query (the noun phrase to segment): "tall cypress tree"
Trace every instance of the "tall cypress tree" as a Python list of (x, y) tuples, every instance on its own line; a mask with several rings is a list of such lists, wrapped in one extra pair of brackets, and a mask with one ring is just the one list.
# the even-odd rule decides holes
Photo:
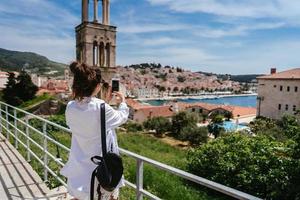
[(37, 91), (38, 91), (38, 87), (35, 85), (33, 83), (30, 76), (26, 71), (22, 70), (18, 77), (17, 78), (17, 82), (15, 86), (17, 94), (17, 95), (22, 101), (26, 101), (30, 100), (34, 98)]
[(7, 81), (6, 88), (3, 89), (3, 97), (4, 101), (11, 105), (16, 106), (22, 103), (22, 100), (17, 96), (16, 83), (16, 78), (14, 73), (10, 72), (9, 71), (8, 83)]

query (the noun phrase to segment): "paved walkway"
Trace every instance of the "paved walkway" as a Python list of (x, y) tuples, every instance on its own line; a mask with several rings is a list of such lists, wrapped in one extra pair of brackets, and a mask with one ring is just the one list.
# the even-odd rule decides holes
[(54, 200), (63, 199), (67, 199), (64, 195), (60, 195), (56, 193), (62, 193), (55, 190), (50, 191), (42, 180), (29, 164), (19, 153), (12, 145), (5, 140), (0, 133), (0, 200), (14, 200), (41, 199)]

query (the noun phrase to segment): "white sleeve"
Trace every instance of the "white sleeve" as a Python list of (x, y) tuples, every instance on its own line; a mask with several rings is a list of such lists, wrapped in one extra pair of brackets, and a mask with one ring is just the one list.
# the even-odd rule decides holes
[(70, 119), (69, 110), (71, 102), (72, 101), (68, 102), (67, 107), (66, 105), (65, 115), (66, 123), (69, 128), (71, 126), (69, 125), (70, 123), (69, 124)]
[(116, 110), (109, 105), (107, 104), (105, 104), (106, 118), (106, 123), (107, 129), (112, 129), (116, 128), (121, 125), (125, 123), (128, 119), (129, 113), (129, 108), (128, 108), (126, 103), (122, 103), (118, 106), (120, 107)]

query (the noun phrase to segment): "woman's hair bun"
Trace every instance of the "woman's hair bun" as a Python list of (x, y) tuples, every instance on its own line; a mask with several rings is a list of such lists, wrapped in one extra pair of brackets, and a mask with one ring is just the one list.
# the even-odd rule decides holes
[(71, 63), (69, 67), (71, 72), (74, 74), (80, 73), (84, 73), (86, 70), (87, 66), (84, 64), (82, 64), (76, 61), (75, 61)]
[(71, 72), (72, 72), (74, 76), (72, 88), (74, 94), (74, 98), (79, 100), (85, 97), (91, 96), (97, 86), (101, 81), (101, 72), (100, 68), (92, 67), (87, 65), (87, 64), (75, 61), (70, 64), (69, 68)]

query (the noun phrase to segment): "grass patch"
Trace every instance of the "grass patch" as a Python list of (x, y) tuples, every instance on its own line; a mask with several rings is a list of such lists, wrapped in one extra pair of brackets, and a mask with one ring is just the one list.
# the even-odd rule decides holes
[(19, 108), (25, 109), (39, 103), (52, 98), (52, 96), (50, 94), (46, 93), (45, 94), (38, 96), (31, 100), (25, 102), (20, 105)]
[[(215, 192), (209, 190), (203, 187), (196, 187), (181, 178), (158, 169), (148, 164), (144, 164), (144, 188), (148, 191), (163, 199), (182, 200), (199, 200), (210, 200), (229, 199), (224, 196)], [(186, 159), (187, 155), (187, 151), (168, 145), (156, 138), (144, 134), (119, 132), (118, 139), (120, 147), (138, 154), (172, 166), (186, 171), (187, 161)], [(126, 179), (135, 184), (136, 161), (130, 157), (123, 156), (125, 172), (124, 173)]]

